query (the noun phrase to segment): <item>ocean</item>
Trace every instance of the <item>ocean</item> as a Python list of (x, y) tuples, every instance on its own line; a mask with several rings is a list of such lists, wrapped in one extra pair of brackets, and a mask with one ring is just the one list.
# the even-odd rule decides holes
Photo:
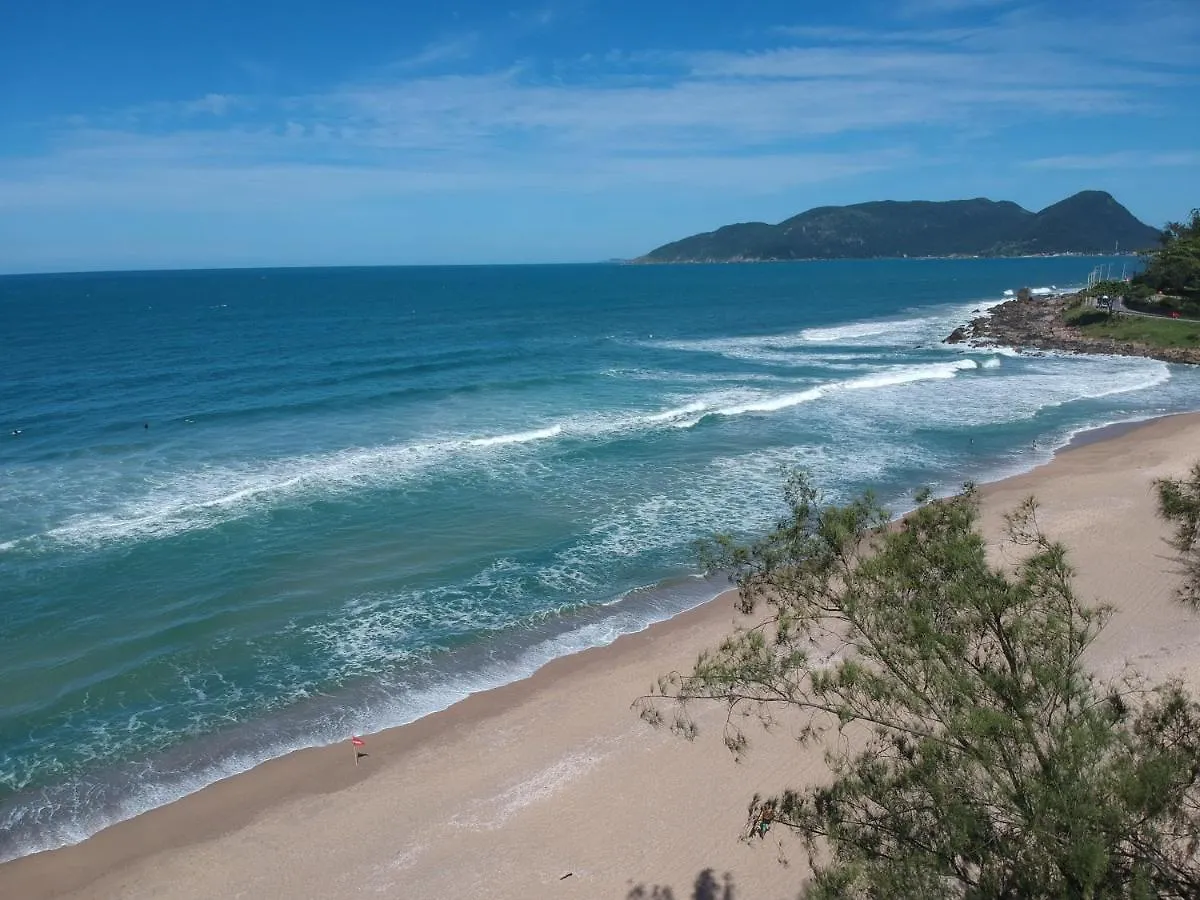
[(764, 532), (781, 513), (784, 473), (803, 467), (834, 502), (870, 487), (897, 511), (924, 485), (940, 492), (1032, 468), (1086, 429), (1200, 407), (1200, 371), (1147, 359), (1034, 354), (940, 344), (950, 330), (1020, 286), (1078, 286), (1099, 258), (908, 260), (662, 267), (613, 265), (197, 271), (4, 277), (0, 288), (0, 861), (70, 842), (284, 753), (415, 720), (477, 691), (525, 677), (551, 659), (612, 640), (710, 599), (727, 583), (698, 576), (693, 542), (720, 529), (745, 538)]

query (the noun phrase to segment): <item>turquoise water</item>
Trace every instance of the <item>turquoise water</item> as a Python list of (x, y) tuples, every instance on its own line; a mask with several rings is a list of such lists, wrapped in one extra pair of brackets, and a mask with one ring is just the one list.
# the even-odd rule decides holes
[(601, 266), (275, 270), (0, 277), (4, 347), (0, 418), (0, 860), (62, 844), (290, 750), (410, 721), (477, 690), (525, 676), (553, 657), (609, 641), (709, 598), (722, 586), (695, 577), (691, 542), (718, 528), (749, 535), (768, 527), (779, 511), (783, 470), (803, 465), (835, 500), (869, 486), (898, 506), (920, 484), (941, 490), (1030, 468), (1084, 428), (1200, 407), (1200, 374), (1152, 360), (1040, 355), (946, 347), (939, 340), (1009, 288), (1080, 283), (1097, 259), (826, 262), (748, 266), (640, 267)]

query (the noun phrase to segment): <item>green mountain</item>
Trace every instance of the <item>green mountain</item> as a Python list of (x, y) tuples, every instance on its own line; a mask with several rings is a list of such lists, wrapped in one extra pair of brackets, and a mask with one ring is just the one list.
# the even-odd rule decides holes
[(640, 262), (712, 262), (922, 256), (1007, 256), (1049, 253), (1107, 253), (1145, 249), (1158, 245), (1160, 232), (1137, 219), (1105, 191), (1082, 191), (1035, 214), (1012, 202), (977, 199), (941, 202), (919, 201), (876, 201), (840, 207), (818, 207), (774, 225), (758, 222), (735, 224), (666, 244), (635, 261)]

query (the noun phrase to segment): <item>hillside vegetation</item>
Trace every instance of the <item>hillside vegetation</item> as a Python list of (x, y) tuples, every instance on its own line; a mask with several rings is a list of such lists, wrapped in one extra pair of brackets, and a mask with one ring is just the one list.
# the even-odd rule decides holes
[(1200, 314), (1200, 209), (1194, 209), (1187, 223), (1170, 222), (1163, 231), (1158, 248), (1146, 254), (1145, 270), (1133, 278), (1134, 284), (1167, 297), (1178, 298), (1182, 303), (1172, 304), (1168, 302), (1163, 305), (1194, 315)]
[(811, 209), (776, 225), (758, 222), (729, 225), (712, 232), (699, 234), (659, 247), (637, 261), (642, 262), (711, 262), (923, 256), (1006, 256), (1055, 253), (1106, 253), (1146, 249), (1158, 244), (1161, 232), (1139, 221), (1110, 195), (1102, 191), (1084, 191), (1035, 213), (1014, 203), (981, 198), (946, 202), (914, 201), (883, 201)]

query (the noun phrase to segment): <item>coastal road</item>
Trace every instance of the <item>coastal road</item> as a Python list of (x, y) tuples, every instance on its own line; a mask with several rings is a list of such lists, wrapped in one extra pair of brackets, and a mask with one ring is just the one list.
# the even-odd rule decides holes
[[(1125, 303), (1123, 298), (1117, 297), (1112, 299), (1112, 311), (1115, 313), (1148, 318), (1171, 319), (1172, 317), (1167, 313), (1155, 313), (1137, 310), (1129, 308)], [(1193, 322), (1198, 321), (1195, 319), (1185, 318), (1181, 317), (1178, 321), (1188, 321)], [(1097, 300), (1093, 298), (1092, 303), (1094, 307), (1099, 308)]]
[(1150, 313), (1131, 309), (1126, 306), (1123, 298), (1119, 297), (1113, 299), (1113, 311), (1128, 315), (1152, 318), (1170, 318), (1169, 315)]

